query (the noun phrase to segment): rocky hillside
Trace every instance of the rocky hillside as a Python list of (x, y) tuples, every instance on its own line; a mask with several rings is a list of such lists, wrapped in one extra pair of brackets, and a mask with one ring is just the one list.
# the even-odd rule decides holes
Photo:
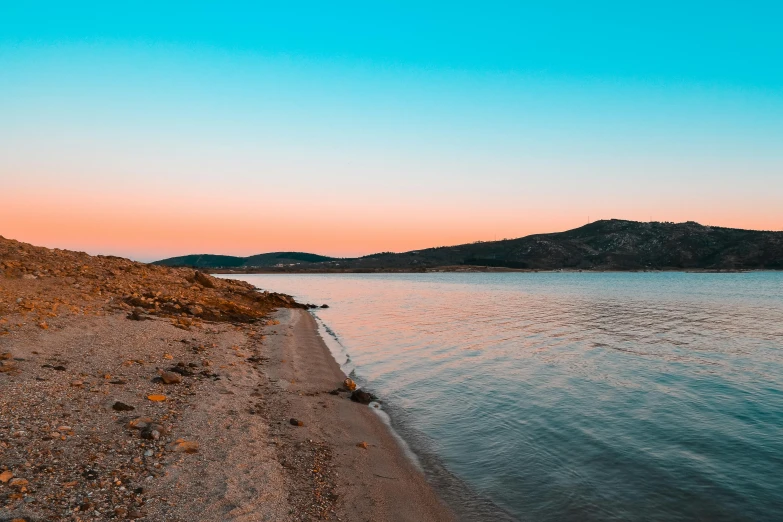
[[(82, 315), (103, 315), (122, 309), (138, 319), (151, 315), (168, 318), (177, 325), (187, 328), (202, 321), (235, 322), (254, 322), (278, 307), (301, 306), (285, 295), (258, 291), (250, 284), (239, 281), (218, 279), (190, 269), (149, 265), (111, 256), (91, 256), (85, 253), (39, 247), (0, 237), (0, 323), (3, 317), (15, 313), (23, 313), (46, 329), (47, 319), (67, 312)], [(0, 335), (10, 326), (0, 324)]]
[(783, 232), (771, 232), (704, 226), (694, 222), (679, 223), (663, 222), (640, 222), (613, 219), (599, 221), (565, 232), (532, 235), (516, 239), (426, 249), (402, 253), (381, 253), (353, 259), (342, 259), (312, 264), (305, 267), (288, 267), (279, 270), (362, 271), (391, 270), (412, 271), (446, 267), (466, 266), (540, 270), (563, 269), (605, 270), (696, 269), (732, 270), (745, 269), (783, 269)]
[(351, 266), (372, 268), (377, 267), (471, 265), (535, 269), (606, 269), (619, 270), (652, 269), (783, 269), (783, 232), (769, 232), (705, 226), (696, 223), (638, 222), (612, 219), (599, 221), (565, 232), (533, 235), (516, 239), (428, 249), (400, 254), (384, 254), (374, 255), (352, 261)]
[(597, 269), (620, 270), (655, 269), (783, 269), (783, 232), (769, 232), (704, 226), (697, 223), (639, 222), (612, 219), (599, 221), (565, 232), (533, 235), (516, 239), (427, 249), (399, 254), (376, 254), (341, 264), (353, 268), (403, 268), (467, 265), (531, 269)]

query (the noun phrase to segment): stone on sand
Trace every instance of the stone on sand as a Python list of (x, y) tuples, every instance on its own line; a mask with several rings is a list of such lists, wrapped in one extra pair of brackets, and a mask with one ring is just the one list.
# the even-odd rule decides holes
[(368, 404), (373, 401), (373, 396), (369, 393), (365, 392), (361, 390), (356, 390), (351, 394), (350, 399), (353, 401), (362, 404)]
[(116, 411), (131, 411), (135, 409), (135, 407), (124, 403), (119, 401), (117, 401), (112, 405), (112, 409)]
[(179, 374), (171, 371), (160, 371), (159, 374), (162, 381), (166, 384), (174, 384), (181, 383), (182, 379)]

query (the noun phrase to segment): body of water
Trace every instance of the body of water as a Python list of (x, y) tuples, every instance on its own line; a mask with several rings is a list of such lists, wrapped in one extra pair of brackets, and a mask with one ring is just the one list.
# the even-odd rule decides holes
[(653, 273), (494, 273), (247, 275), (239, 277), (261, 288), (292, 294), (300, 301), (331, 306), (315, 312), (334, 352), (359, 381), (380, 396), (397, 432), (408, 442), (443, 495), (466, 519), (503, 518), (537, 521), (576, 521), (783, 520), (783, 273), (760, 272), (741, 274)]

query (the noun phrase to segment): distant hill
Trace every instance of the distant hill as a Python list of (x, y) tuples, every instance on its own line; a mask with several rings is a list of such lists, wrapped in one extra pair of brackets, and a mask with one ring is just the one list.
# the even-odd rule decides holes
[(170, 258), (154, 262), (153, 264), (168, 266), (180, 266), (198, 268), (231, 268), (272, 267), (280, 265), (306, 265), (334, 260), (335, 258), (308, 253), (296, 252), (274, 252), (245, 257), (205, 254), (196, 254)]
[(598, 221), (564, 232), (532, 235), (516, 239), (474, 243), (448, 247), (431, 248), (399, 254), (387, 253), (372, 255), (349, 261), (340, 260), (340, 265), (353, 268), (429, 267), (455, 265), (466, 265), (531, 269), (597, 269), (620, 270), (651, 269), (783, 269), (783, 232), (769, 232), (704, 226), (697, 223), (641, 222), (611, 219)]
[(225, 268), (272, 267), (283, 265), (279, 270), (293, 271), (332, 270), (368, 271), (381, 270), (415, 270), (459, 266), (476, 266), (542, 270), (561, 269), (631, 270), (652, 269), (783, 269), (783, 233), (704, 226), (697, 223), (643, 222), (611, 219), (598, 221), (564, 232), (532, 235), (515, 239), (432, 248), (402, 253), (379, 253), (357, 258), (338, 259), (302, 253), (275, 253), (243, 258), (227, 256), (186, 256), (156, 262), (161, 264), (210, 268)]

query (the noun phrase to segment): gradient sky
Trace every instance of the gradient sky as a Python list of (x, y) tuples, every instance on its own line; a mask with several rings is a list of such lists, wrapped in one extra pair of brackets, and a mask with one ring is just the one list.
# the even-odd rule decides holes
[(29, 2), (0, 2), (0, 235), (41, 245), (123, 255), (142, 260), (203, 252), (245, 255), (278, 250), (299, 250), (341, 256), (403, 250), (569, 229), (599, 218), (681, 221), (757, 229), (783, 229), (783, 2), (577, 2), (339, 2), (211, 2)]

